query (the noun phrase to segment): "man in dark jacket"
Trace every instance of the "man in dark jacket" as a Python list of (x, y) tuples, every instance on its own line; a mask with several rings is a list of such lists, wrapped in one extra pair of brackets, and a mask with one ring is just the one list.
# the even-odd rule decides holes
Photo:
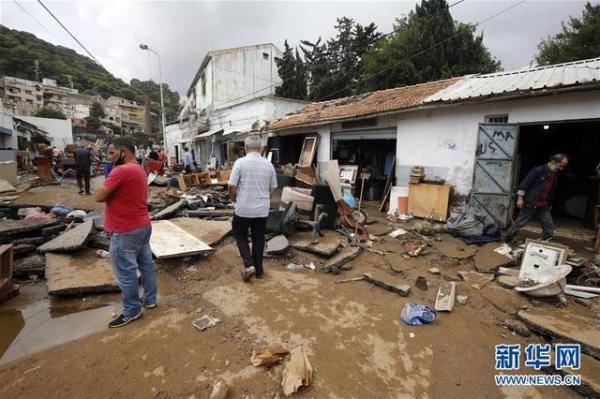
[(559, 173), (567, 166), (569, 160), (567, 155), (558, 153), (552, 156), (548, 163), (532, 168), (521, 183), (517, 193), (518, 196), (516, 205), (520, 210), (518, 217), (509, 229), (505, 237), (505, 241), (510, 242), (527, 222), (533, 218), (537, 219), (541, 225), (542, 229), (542, 239), (549, 239), (553, 238), (554, 226), (551, 214), (552, 199), (556, 188)]
[(86, 148), (84, 142), (80, 142), (74, 154), (75, 160), (76, 176), (80, 194), (84, 193), (84, 184), (85, 186), (85, 195), (91, 195), (90, 188), (90, 171), (92, 159), (92, 154), (90, 150)]

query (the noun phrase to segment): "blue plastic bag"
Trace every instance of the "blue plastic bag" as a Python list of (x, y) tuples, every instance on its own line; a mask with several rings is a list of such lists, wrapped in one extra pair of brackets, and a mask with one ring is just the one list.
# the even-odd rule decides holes
[(425, 305), (412, 302), (407, 302), (401, 312), (401, 318), (406, 324), (413, 325), (420, 325), (427, 324), (435, 320), (437, 313), (435, 310)]
[(65, 216), (74, 210), (73, 209), (73, 208), (63, 205), (56, 205), (49, 211), (52, 213), (58, 216)]

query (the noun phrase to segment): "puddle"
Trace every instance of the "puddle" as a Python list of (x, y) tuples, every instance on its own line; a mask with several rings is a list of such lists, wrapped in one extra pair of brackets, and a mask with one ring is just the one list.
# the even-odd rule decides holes
[(42, 350), (74, 340), (104, 329), (117, 307), (118, 301), (118, 295), (98, 295), (91, 298), (82, 297), (78, 298), (56, 300), (48, 297), (46, 285), (42, 283), (25, 283), (21, 285), (21, 292), (17, 297), (0, 306), (0, 364), (26, 356)]
[[(39, 351), (75, 340), (100, 331), (106, 330), (108, 322), (113, 318), (113, 312), (119, 312), (121, 307), (119, 293), (99, 294), (84, 296), (60, 298), (49, 297), (45, 281), (35, 283), (21, 282), (20, 295), (0, 305), (0, 364), (33, 354)], [(172, 288), (167, 279), (158, 274), (159, 300), (173, 292)]]

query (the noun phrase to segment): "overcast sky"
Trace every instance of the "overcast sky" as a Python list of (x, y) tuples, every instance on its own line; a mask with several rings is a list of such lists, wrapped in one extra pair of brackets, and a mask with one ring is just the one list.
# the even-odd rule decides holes
[[(276, 2), (244, 1), (240, 2), (160, 1), (131, 2), (127, 1), (78, 1), (68, 2), (47, 0), (43, 2), (110, 72), (126, 81), (132, 78), (158, 80), (158, 69), (155, 55), (138, 49), (139, 43), (146, 43), (161, 54), (164, 80), (181, 94), (185, 93), (200, 63), (208, 50), (271, 42), (281, 48), (286, 37), (292, 46), (304, 39), (314, 41), (320, 36), (327, 39), (332, 35), (336, 17), (347, 16), (363, 24), (375, 22), (381, 32), (390, 32), (395, 18), (414, 8), (415, 1), (394, 1)], [(585, 2), (573, 0), (547, 1), (529, 0), (478, 27), (484, 33), (484, 42), (506, 70), (521, 68), (533, 60), (539, 40), (560, 31), (562, 22), (570, 16), (580, 16)], [(46, 41), (72, 48), (81, 54), (85, 53), (37, 2), (20, 0), (16, 2), (3, 0), (0, 4), (0, 22), (9, 28), (27, 31)], [(459, 21), (474, 23), (485, 19), (516, 2), (467, 0), (451, 8), (452, 15)], [(19, 5), (32, 15), (27, 14)]]

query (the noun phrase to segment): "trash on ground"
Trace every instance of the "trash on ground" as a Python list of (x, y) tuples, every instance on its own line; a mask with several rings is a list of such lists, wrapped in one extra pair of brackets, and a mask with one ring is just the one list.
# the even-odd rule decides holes
[(96, 256), (103, 258), (108, 258), (110, 257), (110, 253), (108, 251), (102, 250), (100, 249), (95, 252)]
[(390, 275), (386, 275), (376, 272), (371, 273), (363, 273), (363, 279), (368, 282), (379, 287), (389, 291), (393, 292), (402, 296), (408, 296), (410, 293), (410, 285), (404, 284), (398, 279), (394, 276)]
[(402, 228), (399, 228), (389, 233), (389, 236), (393, 238), (397, 238), (399, 236), (403, 235), (407, 233), (407, 230), (406, 230)]
[(494, 248), (494, 252), (499, 253), (497, 254), (503, 255), (508, 257), (512, 257), (511, 255), (512, 249), (509, 244), (504, 243), (503, 244), (495, 249)]
[(269, 368), (276, 364), (281, 363), (284, 358), (289, 352), (289, 351), (278, 345), (269, 345), (259, 352), (260, 353), (253, 352), (251, 359), (251, 364), (256, 367), (263, 366)]
[(468, 299), (468, 296), (466, 295), (456, 295), (456, 301), (462, 305), (465, 305)]
[(456, 288), (456, 282), (451, 282), (443, 281), (441, 284), (437, 294), (435, 305), (435, 310), (440, 311), (452, 311), (454, 304)]
[(401, 318), (406, 324), (411, 325), (422, 325), (430, 323), (435, 320), (437, 313), (435, 310), (425, 305), (412, 302), (407, 302), (404, 306), (401, 312)]
[(283, 372), (282, 384), (284, 395), (288, 397), (297, 392), (300, 387), (305, 386), (310, 386), (312, 379), (312, 375), (313, 369), (304, 351), (303, 347), (296, 347), (289, 353), (291, 354), (290, 359), (285, 365)]
[(287, 269), (292, 270), (296, 270), (296, 271), (304, 269), (314, 270), (317, 268), (316, 267), (312, 261), (311, 263), (307, 264), (303, 264), (289, 263), (286, 267)]
[(415, 282), (415, 286), (420, 289), (420, 290), (425, 291), (428, 289), (429, 284), (427, 280), (424, 276), (418, 276)]
[(203, 331), (214, 326), (221, 321), (218, 318), (214, 318), (208, 315), (203, 315), (203, 316), (197, 319), (192, 322), (192, 325), (200, 331)]
[(213, 383), (211, 391), (209, 395), (209, 399), (225, 399), (229, 396), (230, 390), (229, 386), (223, 381), (220, 381), (220, 380)]
[(441, 273), (440, 269), (436, 267), (431, 267), (433, 268), (428, 269), (428, 272), (432, 274), (441, 274)]

